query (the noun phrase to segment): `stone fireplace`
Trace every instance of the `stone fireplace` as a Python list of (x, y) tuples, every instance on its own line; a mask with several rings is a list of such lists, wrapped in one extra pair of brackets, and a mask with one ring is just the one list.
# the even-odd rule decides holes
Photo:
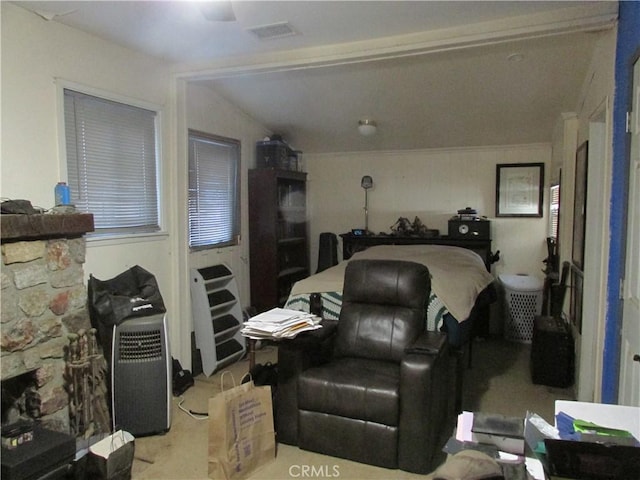
[(87, 293), (83, 269), (86, 248), (84, 234), (94, 230), (93, 216), (89, 214), (58, 214), (8, 215), (2, 214), (1, 218), (1, 241), (2, 263), (1, 277), (0, 358), (3, 404), (3, 423), (8, 421), (5, 417), (9, 409), (6, 404), (8, 397), (19, 396), (20, 384), (31, 390), (35, 386), (39, 397), (41, 423), (48, 429), (69, 433), (69, 397), (65, 385), (65, 356), (69, 343), (69, 335), (91, 327), (87, 304)]

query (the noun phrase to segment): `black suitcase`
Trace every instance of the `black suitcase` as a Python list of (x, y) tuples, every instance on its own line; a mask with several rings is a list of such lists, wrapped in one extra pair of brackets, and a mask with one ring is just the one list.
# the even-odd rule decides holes
[(560, 318), (547, 316), (535, 316), (534, 321), (534, 326), (532, 339), (530, 365), (533, 384), (540, 384), (555, 387), (566, 388), (572, 385), (574, 381), (574, 344), (570, 329), (566, 322)]

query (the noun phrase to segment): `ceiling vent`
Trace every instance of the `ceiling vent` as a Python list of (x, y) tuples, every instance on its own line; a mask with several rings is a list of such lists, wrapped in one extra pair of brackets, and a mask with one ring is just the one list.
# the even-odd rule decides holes
[(292, 36), (299, 33), (287, 22), (281, 22), (277, 23), (247, 28), (247, 30), (255, 35), (262, 40)]

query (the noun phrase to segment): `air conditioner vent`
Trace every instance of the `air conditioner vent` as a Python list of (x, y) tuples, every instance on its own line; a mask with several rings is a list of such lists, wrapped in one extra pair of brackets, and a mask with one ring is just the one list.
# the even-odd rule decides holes
[(162, 338), (160, 330), (147, 330), (149, 331), (127, 332), (120, 331), (119, 360), (124, 362), (129, 361), (143, 361), (156, 360), (162, 357)]
[(246, 28), (247, 30), (255, 35), (260, 39), (264, 40), (276, 38), (280, 38), (300, 34), (287, 22), (281, 22), (277, 23)]

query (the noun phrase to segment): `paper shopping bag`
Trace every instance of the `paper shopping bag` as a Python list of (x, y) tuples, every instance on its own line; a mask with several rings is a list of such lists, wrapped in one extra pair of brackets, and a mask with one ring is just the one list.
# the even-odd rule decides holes
[(275, 458), (275, 431), (273, 421), (271, 386), (256, 387), (251, 381), (221, 392), (209, 400), (209, 449), (208, 468), (209, 478), (219, 480), (239, 480), (247, 477), (258, 468)]
[(108, 436), (102, 440), (90, 446), (89, 453), (87, 478), (103, 480), (127, 480), (131, 478), (131, 470), (133, 462), (135, 446), (134, 437), (128, 432), (124, 431), (119, 431)]

